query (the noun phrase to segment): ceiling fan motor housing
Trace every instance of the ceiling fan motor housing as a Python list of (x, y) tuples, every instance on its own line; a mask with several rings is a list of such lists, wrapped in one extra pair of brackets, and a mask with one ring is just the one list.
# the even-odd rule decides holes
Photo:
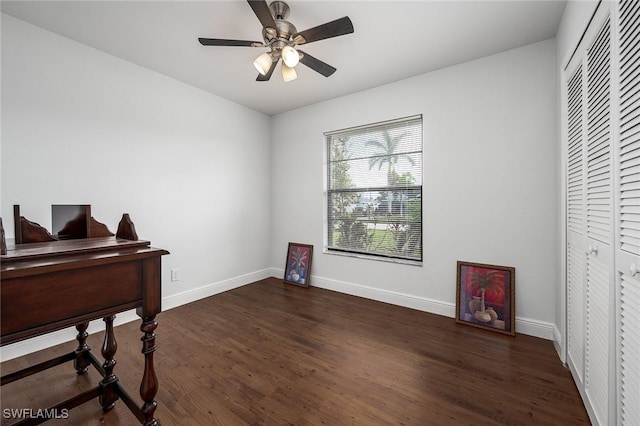
[(284, 1), (274, 1), (269, 5), (269, 9), (274, 19), (276, 26), (275, 31), (270, 28), (263, 28), (262, 35), (266, 44), (271, 46), (275, 50), (280, 50), (290, 44), (290, 39), (292, 35), (297, 33), (296, 27), (291, 23), (286, 20), (290, 12), (289, 6)]
[(262, 34), (266, 44), (271, 44), (275, 37), (276, 38), (281, 41), (288, 42), (292, 35), (297, 33), (297, 30), (295, 26), (289, 22), (284, 20), (277, 19), (275, 20), (276, 26), (276, 30), (275, 34), (269, 30), (271, 28), (263, 28)]
[(269, 8), (274, 19), (279, 19), (284, 20), (289, 16), (290, 10), (289, 6), (285, 2), (281, 1), (274, 1), (270, 3)]

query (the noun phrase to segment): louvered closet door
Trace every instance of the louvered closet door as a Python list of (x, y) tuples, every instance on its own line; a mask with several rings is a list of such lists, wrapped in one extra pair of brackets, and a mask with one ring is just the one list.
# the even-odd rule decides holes
[(611, 348), (615, 346), (615, 338), (611, 332), (613, 324), (613, 292), (614, 280), (613, 253), (614, 231), (613, 163), (612, 58), (613, 54), (611, 33), (610, 5), (605, 3), (600, 6), (573, 57), (565, 70), (566, 110), (566, 217), (567, 239), (566, 255), (567, 289), (567, 360), (577, 385), (580, 390), (594, 424), (607, 425), (615, 415), (610, 383), (616, 378)]
[(567, 161), (566, 166), (567, 236), (567, 361), (579, 388), (583, 388), (584, 371), (585, 309), (586, 279), (586, 268), (585, 247), (587, 247), (586, 232), (585, 159), (585, 108), (586, 98), (584, 86), (586, 86), (584, 69), (581, 56), (574, 63), (566, 83), (567, 109)]
[(613, 287), (613, 184), (612, 143), (613, 137), (611, 90), (612, 49), (611, 44), (611, 24), (607, 9), (603, 9), (607, 15), (599, 26), (594, 27), (598, 31), (586, 50), (587, 86), (587, 98), (586, 181), (587, 232), (586, 265), (586, 324), (584, 389), (598, 423), (602, 425), (609, 424), (609, 387), (611, 367), (610, 346), (613, 341), (610, 331), (611, 319), (611, 291)]
[(616, 172), (618, 184), (616, 190), (616, 249), (615, 253), (617, 302), (618, 310), (617, 333), (618, 413), (617, 424), (640, 426), (640, 28), (640, 2), (635, 1), (623, 1), (618, 4), (618, 26), (619, 58), (618, 62), (619, 92), (618, 97), (619, 119), (619, 133), (616, 146)]

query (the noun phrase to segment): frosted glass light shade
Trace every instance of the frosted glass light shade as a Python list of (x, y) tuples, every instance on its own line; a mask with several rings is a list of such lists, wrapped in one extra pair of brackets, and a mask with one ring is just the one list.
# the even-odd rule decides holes
[(295, 80), (297, 78), (297, 74), (294, 68), (288, 66), (284, 63), (283, 62), (281, 69), (282, 67), (282, 75), (284, 82), (287, 82)]
[(293, 47), (289, 46), (285, 46), (282, 50), (281, 53), (284, 63), (289, 67), (294, 67), (298, 64), (299, 60), (299, 55), (297, 51)]
[(266, 75), (270, 68), (272, 64), (272, 57), (267, 53), (263, 53), (258, 57), (254, 60), (253, 65), (258, 71), (261, 75)]

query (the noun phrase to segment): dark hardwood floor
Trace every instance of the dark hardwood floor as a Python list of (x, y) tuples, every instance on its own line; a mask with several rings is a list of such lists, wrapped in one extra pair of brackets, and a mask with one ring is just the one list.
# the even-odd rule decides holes
[[(561, 364), (551, 342), (523, 335), (512, 337), (453, 323), (453, 319), (311, 287), (306, 289), (285, 284), (279, 279), (268, 279), (164, 312), (158, 316), (156, 368), (160, 384), (156, 417), (165, 425), (322, 425), (570, 425), (589, 424), (588, 417), (568, 370)], [(70, 363), (1, 387), (2, 408), (45, 408), (95, 384), (101, 379), (94, 370), (78, 377)], [(118, 345), (115, 372), (130, 394), (137, 395), (143, 368), (138, 320), (115, 328)], [(129, 425), (137, 422), (120, 401), (111, 412), (103, 413), (96, 399), (70, 411), (68, 419), (47, 422), (53, 425)], [(70, 351), (76, 345), (69, 343), (2, 363), (2, 375)], [(90, 335), (88, 343), (99, 357), (103, 334)], [(2, 424), (13, 423), (3, 416)]]

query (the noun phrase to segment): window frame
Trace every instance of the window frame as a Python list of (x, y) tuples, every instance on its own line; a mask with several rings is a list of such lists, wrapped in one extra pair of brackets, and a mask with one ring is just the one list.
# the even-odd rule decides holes
[[(325, 132), (323, 148), (324, 157), (323, 166), (323, 179), (324, 187), (323, 206), (324, 210), (323, 219), (324, 230), (323, 245), (323, 253), (335, 255), (368, 259), (372, 260), (422, 266), (424, 258), (424, 203), (423, 199), (424, 179), (424, 123), (422, 114), (409, 116), (332, 131)], [(337, 244), (331, 244), (329, 230), (334, 229), (332, 221), (335, 219), (331, 210), (331, 194), (344, 193), (377, 192), (381, 194), (385, 192), (417, 192), (419, 199), (420, 210), (419, 215), (419, 258), (399, 254), (362, 251), (351, 248), (338, 247)], [(331, 187), (331, 165), (337, 161), (331, 161), (332, 137), (339, 135), (349, 135), (360, 134), (378, 130), (399, 128), (402, 122), (411, 122), (410, 126), (419, 125), (419, 138), (417, 146), (419, 150), (398, 152), (399, 155), (418, 155), (420, 171), (418, 182), (397, 186), (386, 185), (335, 189)], [(377, 157), (374, 154), (358, 158), (366, 160)], [(388, 232), (391, 221), (384, 222)], [(412, 222), (407, 218), (405, 225)], [(338, 161), (350, 161), (356, 158), (351, 159)]]

